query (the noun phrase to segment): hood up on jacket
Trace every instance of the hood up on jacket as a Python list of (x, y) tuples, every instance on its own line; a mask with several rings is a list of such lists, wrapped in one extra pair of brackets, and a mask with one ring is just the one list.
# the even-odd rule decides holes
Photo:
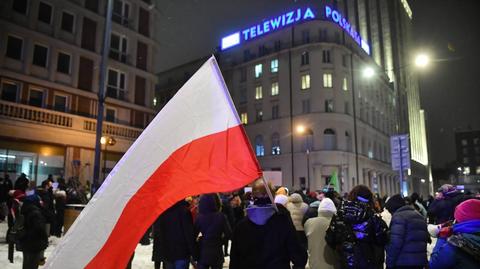
[(301, 195), (297, 193), (295, 193), (290, 196), (290, 202), (294, 203), (295, 204), (299, 204), (303, 203), (303, 200)]
[(276, 212), (275, 208), (271, 205), (266, 205), (262, 206), (252, 205), (246, 209), (246, 211), (248, 219), (257, 225), (265, 225), (267, 222)]

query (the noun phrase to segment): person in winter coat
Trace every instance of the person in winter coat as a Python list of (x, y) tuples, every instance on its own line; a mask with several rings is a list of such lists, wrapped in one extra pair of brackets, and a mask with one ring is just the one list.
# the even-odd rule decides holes
[(474, 199), (470, 199), (463, 202), (456, 207), (454, 214), (456, 222), (453, 226), (451, 231), (452, 235), (447, 238), (439, 238), (431, 256), (429, 264), (429, 269), (451, 269), (455, 268), (468, 269), (476, 269), (480, 268), (480, 200)]
[(438, 195), (428, 208), (428, 214), (433, 216), (436, 220), (436, 224), (440, 224), (454, 219), (454, 210), (456, 206), (468, 198), (463, 194), (458, 191), (455, 186), (449, 184), (445, 184), (440, 187), (438, 191)]
[(20, 190), (24, 192), (26, 191), (29, 186), (29, 181), (27, 178), (26, 174), (22, 173), (21, 174), (17, 179), (14, 184), (14, 189), (16, 190)]
[(390, 225), (390, 240), (386, 247), (386, 264), (387, 268), (424, 268), (427, 264), (427, 243), (429, 236), (427, 229), (427, 224), (425, 218), (411, 205), (407, 205), (401, 194), (396, 194), (389, 199), (385, 206), (388, 211), (392, 214), (392, 219)]
[(379, 268), (383, 268), (384, 258), (384, 247), (387, 242), (387, 234), (388, 228), (380, 216), (376, 214), (374, 210), (373, 195), (369, 188), (363, 185), (358, 185), (351, 190), (348, 196), (348, 200), (343, 200), (337, 213), (332, 219), (329, 227), (326, 233), (325, 239), (328, 245), (337, 251), (339, 255), (342, 268), (368, 269)]
[(24, 218), (24, 231), (19, 233), (19, 240), (23, 253), (23, 269), (36, 269), (43, 258), (44, 251), (48, 246), (48, 235), (46, 229), (46, 220), (42, 212), (39, 198), (35, 193), (30, 195), (26, 196), (21, 207), (21, 213)]
[(220, 210), (220, 200), (217, 194), (207, 194), (201, 196), (199, 204), (199, 213), (194, 225), (194, 235), (195, 239), (201, 232), (201, 236), (198, 241), (199, 245), (198, 269), (220, 269), (223, 267), (224, 259), (222, 248), (224, 238), (229, 238), (231, 235), (231, 229), (228, 221), (225, 215)]
[(308, 204), (304, 203), (301, 194), (295, 193), (290, 196), (289, 202), (286, 207), (290, 213), (298, 237), (302, 245), (307, 249), (307, 240), (304, 229), (303, 224), (303, 218), (308, 209)]
[(319, 206), (321, 201), (318, 201), (318, 200), (309, 204), (309, 206), (306, 213), (304, 215), (302, 222), (302, 224), (306, 224), (305, 223), (308, 219), (317, 217), (318, 216), (318, 212)]
[(332, 200), (328, 198), (324, 198), (320, 203), (318, 209), (318, 216), (307, 220), (304, 225), (306, 235), (308, 239), (309, 261), (309, 265), (310, 269), (323, 269), (334, 268), (337, 263), (337, 258), (334, 250), (327, 246), (325, 241), (323, 240), (332, 218), (337, 212), (335, 205)]
[(189, 205), (185, 200), (181, 200), (161, 214), (155, 222), (153, 227), (154, 233), (153, 255), (152, 259), (155, 263), (155, 268), (159, 269), (162, 261), (165, 269), (189, 269), (190, 258), (194, 255), (194, 248), (195, 244), (193, 223), (192, 216), (189, 210)]
[(293, 262), (293, 268), (297, 269), (304, 268), (307, 262), (307, 255), (306, 250), (302, 248), (297, 239), (294, 227), (285, 213), (277, 212), (267, 195), (266, 187), (261, 180), (257, 180), (253, 185), (254, 205), (247, 208), (247, 217), (238, 223), (233, 232), (229, 269), (290, 269)]
[(9, 212), (9, 208), (7, 205), (7, 203), (9, 199), (9, 191), (13, 189), (13, 185), (12, 182), (9, 177), (7, 173), (4, 178), (0, 178), (0, 222), (4, 221), (6, 217), (7, 217)]

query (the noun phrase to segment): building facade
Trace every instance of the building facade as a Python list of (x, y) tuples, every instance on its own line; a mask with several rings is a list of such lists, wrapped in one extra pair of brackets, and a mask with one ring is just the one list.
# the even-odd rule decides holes
[[(319, 1), (308, 6), (295, 7), (278, 16), (234, 33), (222, 40), (222, 50), (218, 57), (226, 80), (255, 151), (264, 170), (281, 170), (284, 184), (296, 188), (322, 189), (334, 176), (338, 178), (341, 191), (347, 191), (357, 184), (365, 184), (381, 194), (391, 194), (399, 191), (398, 172), (391, 169), (390, 135), (407, 133), (410, 137), (411, 169), (404, 172), (409, 192), (415, 191), (427, 194), (429, 190), (425, 179), (429, 179), (424, 114), (420, 107), (419, 92), (411, 57), (415, 52), (412, 47), (411, 26), (412, 11), (406, 1), (354, 0), (348, 1)], [(288, 23), (290, 15), (292, 23)]]
[[(99, 70), (102, 50), (107, 0), (8, 0), (0, 2), (0, 97), (0, 173), (8, 173), (12, 179), (23, 173), (39, 184), (49, 174), (66, 177), (77, 176), (84, 182), (92, 179), (99, 80)], [(157, 45), (152, 37), (153, 31), (152, 26), (157, 12), (149, 0), (113, 0), (112, 30), (106, 79), (105, 123), (103, 129), (104, 135), (114, 139), (116, 144), (103, 146), (102, 178), (106, 175), (154, 116), (153, 103), (154, 91), (157, 78), (154, 74), (153, 60)]]
[(457, 160), (458, 167), (461, 173), (465, 175), (480, 175), (480, 129), (475, 131), (457, 131), (455, 134), (455, 140)]

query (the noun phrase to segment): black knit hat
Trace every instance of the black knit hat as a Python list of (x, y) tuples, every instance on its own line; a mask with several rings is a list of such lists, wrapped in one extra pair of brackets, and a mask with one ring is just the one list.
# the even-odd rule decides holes
[(394, 195), (386, 202), (385, 207), (391, 214), (393, 214), (401, 207), (406, 205), (404, 198), (399, 194), (395, 194), (397, 195)]

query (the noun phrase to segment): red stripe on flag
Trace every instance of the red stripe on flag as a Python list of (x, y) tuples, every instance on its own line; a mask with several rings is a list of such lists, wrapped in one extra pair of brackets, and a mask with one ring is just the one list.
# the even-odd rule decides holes
[[(156, 219), (159, 215), (178, 201), (189, 196), (205, 193), (230, 191), (240, 188), (261, 176), (261, 170), (251, 148), (243, 128), (239, 125), (218, 133), (206, 136), (195, 140), (177, 150), (165, 161), (157, 169), (131, 198), (128, 202), (106, 242), (97, 254), (88, 264), (85, 268), (125, 268), (137, 244), (147, 229)], [(99, 223), (99, 230), (103, 226)]]

